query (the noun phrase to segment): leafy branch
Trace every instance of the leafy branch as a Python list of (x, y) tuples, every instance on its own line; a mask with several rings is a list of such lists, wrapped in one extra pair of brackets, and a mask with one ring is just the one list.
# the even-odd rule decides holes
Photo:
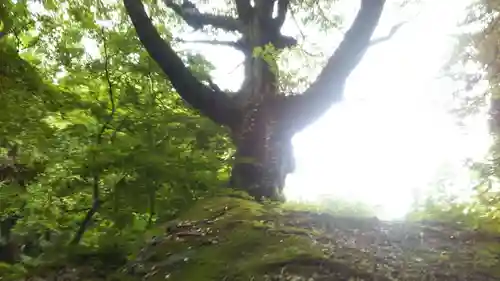
[[(79, 244), (93, 217), (98, 211), (100, 207), (102, 202), (100, 198), (100, 185), (101, 177), (100, 172), (93, 171), (94, 174), (92, 180), (93, 180), (92, 189), (92, 206), (88, 211), (86, 215), (80, 224), (79, 228), (70, 243), (70, 244), (75, 245)], [(116, 106), (114, 98), (113, 84), (111, 80), (109, 68), (109, 57), (106, 36), (105, 38), (104, 28), (102, 28), (102, 35), (104, 54), (104, 60), (105, 79), (107, 83), (108, 89), (108, 98), (111, 105), (111, 110), (107, 118), (97, 135), (96, 142), (97, 145), (101, 145), (103, 140), (103, 136), (105, 132), (108, 128), (114, 117), (116, 110)], [(93, 158), (94, 163), (96, 160), (95, 155), (94, 153)]]

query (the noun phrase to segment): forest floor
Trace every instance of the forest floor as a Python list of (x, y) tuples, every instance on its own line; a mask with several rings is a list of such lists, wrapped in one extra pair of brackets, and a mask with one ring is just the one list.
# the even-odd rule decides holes
[(98, 270), (93, 264), (83, 262), (78, 265), (60, 265), (49, 270), (37, 269), (29, 280), (169, 280), (181, 281), (292, 280), (298, 281), (373, 280), (498, 280), (499, 269), (497, 265), (498, 239), (475, 232), (464, 230), (460, 227), (429, 222), (386, 222), (371, 218), (336, 217), (332, 215), (285, 209), (276, 204), (258, 203), (248, 199), (231, 196), (203, 199), (178, 219), (159, 227), (132, 261), (117, 269)]

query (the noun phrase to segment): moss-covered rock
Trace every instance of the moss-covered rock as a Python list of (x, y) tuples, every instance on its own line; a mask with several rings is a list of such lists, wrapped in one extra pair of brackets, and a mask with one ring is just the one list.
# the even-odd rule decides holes
[(222, 196), (202, 200), (176, 220), (158, 228), (135, 259), (120, 269), (98, 274), (83, 262), (77, 266), (67, 265), (51, 272), (38, 270), (37, 277), (29, 280), (62, 280), (57, 277), (72, 271), (73, 280), (173, 280), (177, 281), (264, 280), (427, 280), (499, 280), (498, 269), (496, 269), (495, 239), (474, 232), (461, 230), (458, 226), (446, 226), (434, 223), (383, 222), (373, 218), (359, 218), (335, 217), (331, 215), (287, 210), (275, 204), (259, 203), (244, 197)]

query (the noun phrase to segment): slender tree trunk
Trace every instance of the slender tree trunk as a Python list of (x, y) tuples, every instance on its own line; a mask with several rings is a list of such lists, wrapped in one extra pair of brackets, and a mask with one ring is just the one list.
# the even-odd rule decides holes
[[(242, 34), (240, 41), (225, 43), (236, 48), (245, 53), (245, 81), (234, 99), (213, 85), (212, 81), (207, 81), (212, 87), (206, 86), (196, 79), (185, 66), (170, 45), (162, 40), (145, 12), (140, 0), (123, 0), (128, 13), (143, 45), (169, 78), (181, 97), (202, 113), (214, 121), (231, 129), (233, 140), (237, 148), (230, 180), (230, 187), (244, 190), (256, 198), (264, 197), (277, 200), (283, 199), (282, 193), (286, 176), (295, 169), (291, 140), (294, 134), (301, 130), (321, 116), (334, 103), (341, 99), (346, 79), (359, 62), (370, 44), (370, 39), (381, 15), (385, 0), (362, 0), (361, 8), (353, 24), (317, 79), (304, 93), (286, 96), (279, 92), (276, 57), (284, 48), (296, 46), (297, 40), (280, 34), (291, 0), (234, 0), (238, 16), (237, 18), (220, 15), (204, 14), (194, 9), (187, 10), (170, 0), (163, 0), (165, 4), (190, 25), (199, 28), (208, 26)], [(273, 56), (254, 54), (255, 50), (265, 50), (271, 44), (274, 48)]]

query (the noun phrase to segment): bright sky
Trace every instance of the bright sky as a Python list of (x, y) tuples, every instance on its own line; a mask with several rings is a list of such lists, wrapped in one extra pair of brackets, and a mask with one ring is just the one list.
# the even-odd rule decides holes
[(456, 21), (464, 8), (457, 0), (429, 1), (419, 16), (401, 29), (392, 40), (371, 48), (349, 80), (345, 94), (346, 101), (332, 108), (326, 116), (295, 138), (295, 149), (298, 166), (297, 172), (289, 177), (286, 191), (289, 198), (314, 199), (322, 194), (331, 194), (382, 206), (379, 216), (387, 218), (399, 218), (409, 210), (414, 192), (427, 188), (440, 168), (451, 162), (457, 170), (463, 158), (480, 154), (487, 146), (487, 131), (484, 119), (469, 129), (467, 136), (455, 126), (456, 118), (447, 112), (451, 97), (451, 82), (437, 77), (453, 48), (453, 40), (446, 34), (452, 32)]
[[(456, 22), (463, 14), (465, 0), (427, 0), (419, 9), (418, 17), (414, 17), (389, 41), (372, 47), (350, 78), (345, 93), (345, 101), (333, 107), (323, 118), (295, 137), (294, 144), (297, 169), (287, 180), (286, 195), (291, 200), (314, 200), (327, 194), (380, 206), (380, 218), (393, 219), (403, 217), (410, 207), (415, 193), (424, 191), (444, 167), (450, 167), (455, 173), (464, 174), (460, 166), (465, 157), (480, 155), (487, 147), (487, 131), (484, 119), (469, 127), (466, 134), (455, 125), (457, 120), (448, 111), (451, 100), (452, 83), (445, 79), (438, 79), (442, 67), (451, 54), (454, 42), (449, 35), (456, 29)], [(218, 67), (215, 76), (216, 82), (226, 87), (238, 88), (242, 73), (233, 70), (242, 59), (240, 54), (225, 48), (202, 45), (203, 54)], [(404, 20), (399, 12), (387, 10), (374, 37), (383, 36), (394, 24)], [(319, 36), (313, 39), (326, 48), (326, 53), (331, 53), (334, 42), (326, 42)]]

